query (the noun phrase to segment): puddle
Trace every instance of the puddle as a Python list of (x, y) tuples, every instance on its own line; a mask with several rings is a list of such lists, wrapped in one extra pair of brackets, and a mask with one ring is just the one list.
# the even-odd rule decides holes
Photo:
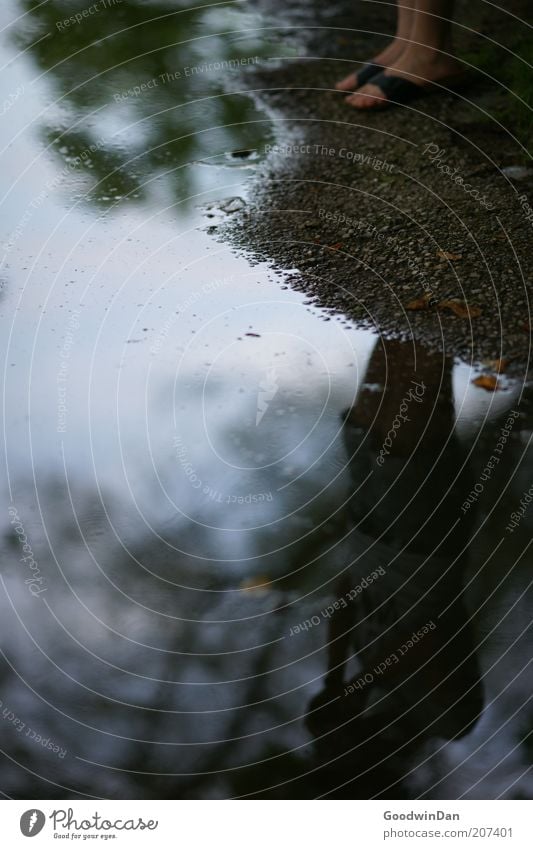
[[(59, 28), (65, 8), (8, 2), (3, 7), (3, 102), (9, 103), (9, 119), (0, 125), (3, 170), (12, 176), (4, 195), (1, 319), (5, 364), (5, 468), (2, 583), (6, 610), (2, 627), (4, 792), (17, 798), (91, 796), (122, 798), (357, 795), (491, 796), (524, 772), (529, 754), (524, 743), (499, 765), (527, 726), (527, 707), (495, 738), (512, 705), (525, 703), (528, 568), (525, 544), (533, 512), (506, 531), (530, 482), (524, 464), (531, 427), (531, 403), (513, 383), (497, 394), (472, 386), (473, 371), (405, 343), (391, 343), (317, 308), (275, 272), (217, 240), (217, 225), (252, 200), (247, 175), (272, 137), (270, 121), (239, 89), (236, 70), (185, 72), (204, 63), (283, 55), (279, 44), (265, 42), (259, 17), (235, 8), (172, 13), (167, 5), (122, 3), (114, 19), (126, 28), (143, 27), (143, 50), (133, 54), (109, 17)], [(371, 676), (332, 712), (327, 704), (345, 662), (344, 684)], [(429, 622), (434, 624), (403, 653), (398, 650)], [(514, 783), (514, 793), (529, 793), (526, 776)], [(411, 424), (394, 425), (401, 407)], [(36, 44), (17, 58), (15, 45)], [(329, 661), (326, 648), (340, 634)], [(342, 634), (354, 632), (342, 651)]]

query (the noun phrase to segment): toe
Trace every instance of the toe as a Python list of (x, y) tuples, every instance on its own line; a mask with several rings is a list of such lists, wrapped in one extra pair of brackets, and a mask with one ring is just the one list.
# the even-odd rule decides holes
[(357, 76), (354, 72), (336, 83), (335, 88), (340, 91), (352, 91), (356, 88), (357, 82)]
[(359, 102), (365, 98), (360, 98), (360, 96), (356, 93), (355, 93), (346, 98), (345, 103), (355, 107), (359, 107)]
[(346, 102), (352, 106), (359, 109), (366, 109), (380, 107), (388, 100), (378, 86), (370, 84), (364, 86), (351, 96), (347, 98)]

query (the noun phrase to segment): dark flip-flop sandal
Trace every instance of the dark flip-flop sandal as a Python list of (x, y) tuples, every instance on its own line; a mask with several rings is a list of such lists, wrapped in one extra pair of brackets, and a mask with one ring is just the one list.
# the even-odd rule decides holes
[(384, 66), (378, 63), (373, 62), (365, 63), (360, 70), (356, 72), (357, 80), (357, 86), (358, 88), (370, 81), (375, 76), (384, 70)]
[(402, 77), (394, 76), (387, 76), (383, 72), (375, 75), (367, 82), (378, 87), (385, 97), (387, 103), (398, 105), (405, 105), (429, 93), (431, 86), (424, 86), (418, 85)]
[(385, 97), (385, 100), (379, 108), (383, 108), (389, 105), (405, 105), (427, 95), (445, 91), (459, 91), (469, 81), (467, 72), (461, 72), (442, 79), (437, 82), (418, 85), (404, 78), (393, 75), (389, 76), (382, 72), (375, 75), (368, 82), (378, 87)]
[(374, 62), (367, 62), (357, 71), (353, 71), (357, 78), (356, 88), (344, 91), (341, 93), (349, 94), (353, 93), (361, 86), (368, 82), (377, 74), (384, 70), (384, 66)]

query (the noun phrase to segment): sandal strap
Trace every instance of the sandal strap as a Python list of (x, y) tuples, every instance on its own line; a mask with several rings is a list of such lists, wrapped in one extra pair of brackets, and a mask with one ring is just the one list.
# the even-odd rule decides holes
[(377, 86), (390, 102), (401, 105), (406, 104), (424, 95), (425, 91), (423, 86), (418, 85), (402, 77), (394, 76), (388, 76), (383, 73), (379, 73), (370, 80), (371, 84)]
[(372, 62), (367, 62), (362, 66), (360, 70), (356, 71), (357, 83), (357, 88), (369, 82), (376, 74), (378, 74), (384, 70), (384, 66), (378, 63)]

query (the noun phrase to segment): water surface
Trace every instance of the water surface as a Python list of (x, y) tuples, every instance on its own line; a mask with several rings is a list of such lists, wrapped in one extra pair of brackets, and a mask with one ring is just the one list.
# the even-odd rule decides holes
[[(213, 798), (258, 795), (308, 798), (325, 795), (451, 798), (530, 795), (529, 623), (531, 510), (507, 530), (531, 481), (528, 472), (531, 402), (522, 387), (509, 381), (494, 395), (473, 386), (470, 367), (406, 341), (393, 343), (316, 308), (275, 272), (219, 240), (217, 227), (252, 198), (250, 180), (276, 130), (239, 81), (250, 64), (299, 55), (298, 40), (281, 43), (275, 18), (238, 3), (174, 11), (174, 4), (127, 2), (60, 29), (71, 10), (59, 3), (10, 2), (2, 4), (2, 252), (1, 335), (4, 357), (4, 503), (2, 550), (2, 791), (10, 797)], [(186, 71), (232, 60), (231, 68)], [(409, 419), (389, 438), (400, 410)]]

